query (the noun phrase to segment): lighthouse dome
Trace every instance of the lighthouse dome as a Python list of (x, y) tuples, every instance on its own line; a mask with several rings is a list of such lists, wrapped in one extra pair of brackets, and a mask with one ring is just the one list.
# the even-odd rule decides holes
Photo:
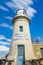
[(23, 8), (19, 9), (18, 8), (17, 15), (27, 15), (27, 11), (26, 13), (25, 9), (21, 9)]

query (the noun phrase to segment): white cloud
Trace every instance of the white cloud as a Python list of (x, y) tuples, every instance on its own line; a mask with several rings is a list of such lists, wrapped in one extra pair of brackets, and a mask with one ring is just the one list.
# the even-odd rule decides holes
[[(15, 7), (15, 4), (12, 2), (6, 2), (6, 5), (10, 7), (13, 8)], [(10, 5), (8, 5), (8, 4), (9, 4)]]
[(11, 41), (12, 40), (7, 38), (3, 35), (0, 35), (0, 40), (5, 40), (10, 43)]
[[(2, 35), (0, 35), (0, 44), (2, 45), (6, 45), (6, 46), (11, 44), (11, 39), (9, 39)], [(6, 42), (4, 41), (2, 40), (6, 40)]]
[(8, 17), (10, 16), (4, 18), (11, 20), (14, 18), (12, 17)]
[(10, 43), (6, 42), (0, 41), (0, 44), (3, 45), (10, 45)]
[[(1, 44), (0, 47), (0, 57), (6, 55), (9, 51), (10, 48), (9, 48), (4, 45), (10, 45), (11, 39), (9, 39), (2, 35), (0, 35), (0, 44)], [(7, 41), (8, 42), (1, 41), (2, 39), (3, 41), (3, 39)]]
[[(9, 39), (2, 35), (0, 35), (0, 44), (3, 45), (10, 45), (11, 41), (11, 39)], [(6, 40), (6, 42), (4, 41), (2, 40)]]
[(27, 12), (30, 19), (35, 16), (33, 14), (37, 12), (35, 9), (29, 7), (28, 9), (27, 7)]
[(9, 48), (5, 46), (0, 46), (0, 51), (9, 51)]
[[(34, 16), (34, 13), (38, 12), (33, 8), (29, 6), (34, 4), (35, 3), (31, 0), (12, 0), (12, 2), (10, 2), (10, 1), (5, 3), (4, 1), (4, 3), (10, 8), (13, 10), (14, 13), (16, 8), (17, 9), (18, 9), (22, 7), (26, 10), (28, 15), (30, 19)], [(8, 6), (8, 4), (9, 4), (9, 5)]]
[(0, 24), (0, 26), (5, 27), (11, 29), (13, 29), (13, 26), (11, 26), (5, 23), (1, 23), (3, 24)]
[(33, 3), (33, 1), (31, 0), (12, 0), (12, 2), (13, 2), (17, 5), (22, 4), (20, 5), (24, 4), (25, 6), (30, 5), (34, 4)]
[(0, 6), (0, 10), (1, 9), (5, 11), (9, 11), (6, 7), (2, 6)]
[[(15, 10), (16, 6), (15, 3), (9, 1), (9, 2), (4, 3), (6, 2), (3, 3), (6, 4), (13, 12), (17, 12)], [(8, 6), (8, 4), (9, 4), (9, 5)]]

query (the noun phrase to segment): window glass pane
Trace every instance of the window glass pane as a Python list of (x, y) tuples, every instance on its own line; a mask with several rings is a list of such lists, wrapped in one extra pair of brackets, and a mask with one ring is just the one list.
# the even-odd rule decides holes
[(20, 32), (23, 32), (23, 26), (20, 26)]
[(41, 54), (43, 58), (43, 48), (41, 48)]
[(22, 65), (26, 63), (24, 63), (25, 59), (25, 55), (24, 50), (25, 50), (24, 45), (19, 45), (18, 48), (18, 54), (17, 61), (17, 65)]
[(24, 46), (18, 46), (18, 56), (23, 56), (24, 52)]

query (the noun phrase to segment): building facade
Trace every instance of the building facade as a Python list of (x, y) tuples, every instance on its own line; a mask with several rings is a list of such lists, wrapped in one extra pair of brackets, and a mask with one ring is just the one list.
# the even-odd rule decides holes
[(10, 49), (9, 54), (4, 57), (0, 59), (0, 62), (4, 63), (2, 64), (5, 65), (38, 65), (42, 64), (43, 65), (43, 44), (39, 44), (39, 43), (36, 44), (32, 43), (31, 36), (30, 35), (30, 31), (29, 24), (30, 26), (30, 21), (25, 10), (23, 9), (19, 9), (17, 12), (17, 14), (14, 18), (12, 22), (13, 24), (13, 34), (12, 38), (11, 45)]

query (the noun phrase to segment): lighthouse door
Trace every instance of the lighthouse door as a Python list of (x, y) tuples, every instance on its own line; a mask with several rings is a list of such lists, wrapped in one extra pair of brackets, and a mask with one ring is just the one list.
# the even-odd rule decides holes
[(25, 52), (24, 54), (25, 48), (24, 50), (24, 45), (19, 45), (18, 48), (18, 54), (17, 61), (17, 65), (23, 65), (25, 58)]

